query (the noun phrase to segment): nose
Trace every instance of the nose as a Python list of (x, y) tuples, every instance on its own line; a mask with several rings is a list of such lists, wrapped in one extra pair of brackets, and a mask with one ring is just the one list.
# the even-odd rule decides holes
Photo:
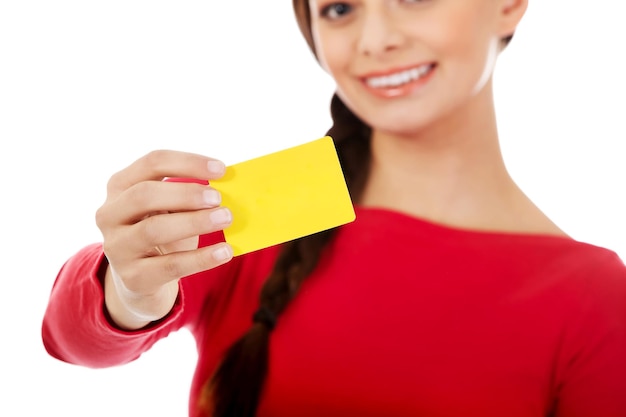
[(375, 57), (383, 55), (400, 47), (404, 40), (400, 27), (395, 23), (391, 14), (387, 11), (375, 10), (377, 11), (371, 11), (363, 16), (361, 31), (358, 46), (359, 52), (365, 55)]

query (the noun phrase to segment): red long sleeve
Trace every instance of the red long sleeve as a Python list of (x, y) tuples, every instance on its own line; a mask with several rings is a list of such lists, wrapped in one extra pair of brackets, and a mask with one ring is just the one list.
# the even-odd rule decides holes
[[(559, 237), (479, 232), (450, 228), (386, 210), (357, 208), (357, 221), (341, 228), (323, 255), (318, 266), (280, 318), (270, 338), (270, 366), (258, 416), (343, 416), (503, 417), (626, 417), (626, 267), (613, 251)], [(50, 353), (60, 359), (89, 366), (106, 366), (131, 361), (168, 333), (186, 326), (198, 342), (198, 363), (190, 395), (190, 416), (200, 416), (196, 405), (203, 385), (216, 367), (224, 350), (249, 327), (262, 283), (274, 264), (277, 247), (238, 257), (226, 267), (181, 280), (181, 297), (167, 320), (139, 332), (122, 332), (110, 326), (102, 311), (102, 289), (95, 273), (102, 260), (101, 248), (95, 244), (78, 253), (60, 271), (44, 321), (43, 338)]]
[(134, 332), (125, 332), (115, 328), (105, 316), (102, 285), (98, 277), (98, 270), (104, 260), (101, 244), (93, 244), (81, 250), (63, 266), (54, 285), (42, 329), (44, 345), (51, 355), (65, 361), (95, 368), (122, 364), (133, 360), (138, 357), (158, 340), (181, 326), (181, 318), (184, 302), (182, 297), (178, 299), (174, 308), (167, 320), (150, 328)]

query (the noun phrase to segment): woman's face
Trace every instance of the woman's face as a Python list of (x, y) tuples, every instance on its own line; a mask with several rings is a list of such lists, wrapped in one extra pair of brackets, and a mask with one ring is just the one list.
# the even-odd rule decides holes
[(339, 2), (330, 0), (310, 0), (312, 31), (318, 58), (323, 66), (335, 80), (338, 94), (353, 111), (373, 128), (401, 134), (409, 134), (418, 131), (429, 123), (460, 108), (480, 92), (490, 79), (502, 38), (512, 33), (523, 11), (525, 0), (348, 0)]

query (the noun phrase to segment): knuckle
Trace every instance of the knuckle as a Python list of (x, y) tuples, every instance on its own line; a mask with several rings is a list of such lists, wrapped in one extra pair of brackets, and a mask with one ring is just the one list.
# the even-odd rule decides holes
[(142, 163), (149, 169), (153, 171), (158, 170), (159, 167), (163, 165), (167, 155), (167, 151), (163, 150), (153, 150), (146, 154), (142, 159)]
[(209, 255), (207, 252), (204, 257), (202, 251), (197, 251), (197, 252), (194, 257), (194, 261), (195, 271), (201, 271), (205, 270), (210, 269), (214, 266), (213, 265), (210, 261), (210, 253)]
[(139, 223), (141, 226), (139, 230), (140, 236), (143, 241), (146, 242), (147, 246), (152, 246), (156, 245), (160, 243), (159, 239), (161, 235), (158, 218), (155, 216), (149, 216)]
[(103, 229), (105, 224), (106, 224), (106, 220), (107, 216), (106, 215), (106, 210), (103, 208), (105, 207), (101, 207), (96, 210), (94, 218), (97, 226), (101, 231)]
[(120, 179), (122, 176), (120, 172), (115, 172), (117, 173), (112, 174), (110, 178), (108, 180), (106, 186), (107, 186), (107, 190), (111, 190), (116, 189), (118, 184), (121, 182)]
[(134, 185), (131, 190), (128, 196), (131, 205), (134, 205), (140, 207), (144, 206), (150, 199), (152, 195), (151, 188), (151, 183), (143, 181)]
[(200, 209), (206, 207), (205, 192), (208, 188), (207, 186), (184, 181), (182, 182), (172, 182), (164, 184), (159, 184), (167, 189), (167, 192), (173, 202), (175, 201), (176, 206), (191, 209)]
[(95, 210), (94, 217), (95, 223), (102, 233), (103, 233), (112, 226), (111, 213), (110, 205), (106, 203)]
[(126, 189), (132, 185), (129, 181), (124, 169), (115, 173), (111, 175), (107, 182), (106, 187), (107, 192), (109, 195), (114, 194)]
[(111, 244), (110, 240), (105, 239), (102, 244), (104, 254), (108, 259), (110, 255), (113, 251), (115, 246)]
[(190, 230), (196, 232), (203, 232), (210, 231), (211, 223), (212, 223), (204, 211), (199, 211), (191, 214), (188, 221), (189, 223)]
[(183, 276), (182, 267), (180, 263), (175, 259), (178, 257), (163, 257), (162, 271), (163, 271), (166, 277), (170, 279), (174, 279), (179, 278)]

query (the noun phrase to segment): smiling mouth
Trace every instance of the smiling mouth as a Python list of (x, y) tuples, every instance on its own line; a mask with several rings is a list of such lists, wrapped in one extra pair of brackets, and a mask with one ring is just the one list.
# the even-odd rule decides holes
[(396, 88), (416, 81), (427, 76), (435, 68), (435, 64), (431, 63), (412, 68), (387, 75), (367, 77), (364, 80), (367, 86), (375, 89)]

